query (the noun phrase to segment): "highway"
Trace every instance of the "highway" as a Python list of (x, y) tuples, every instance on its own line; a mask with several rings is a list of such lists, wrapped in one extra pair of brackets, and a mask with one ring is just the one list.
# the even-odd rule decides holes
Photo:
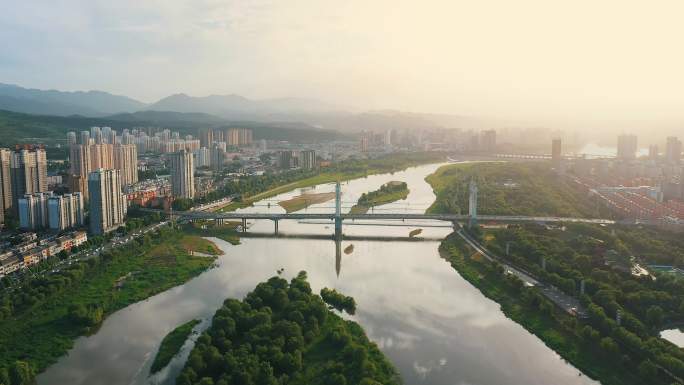
[(459, 230), (457, 233), (467, 244), (490, 261), (495, 261), (503, 265), (504, 269), (510, 274), (514, 275), (523, 281), (526, 285), (539, 287), (541, 293), (561, 309), (569, 314), (582, 318), (586, 317), (586, 311), (582, 306), (577, 298), (568, 295), (552, 285), (546, 285), (542, 282), (532, 277), (532, 275), (496, 256), (475, 240), (468, 236), (463, 230)]

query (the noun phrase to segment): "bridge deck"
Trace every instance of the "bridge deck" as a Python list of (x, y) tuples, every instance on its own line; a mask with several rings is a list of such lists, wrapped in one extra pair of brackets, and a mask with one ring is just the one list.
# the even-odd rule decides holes
[[(181, 212), (174, 212), (173, 215), (189, 219), (229, 219), (251, 219), (255, 220), (259, 219), (274, 220), (304, 220), (308, 219), (327, 220), (335, 220), (335, 213), (256, 213), (242, 212), (222, 213), (187, 211)], [(470, 219), (469, 215), (453, 214), (378, 213), (367, 214), (340, 214), (341, 220), (427, 220), (448, 221), (452, 222), (457, 221), (462, 221)], [(560, 217), (530, 216), (502, 215), (478, 215), (476, 220), (483, 221), (514, 222), (556, 222), (579, 223), (610, 224), (614, 224), (615, 221), (603, 219)]]

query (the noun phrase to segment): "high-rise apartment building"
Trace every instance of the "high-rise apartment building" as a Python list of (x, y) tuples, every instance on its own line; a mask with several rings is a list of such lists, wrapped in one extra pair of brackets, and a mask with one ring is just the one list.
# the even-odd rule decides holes
[(316, 154), (314, 150), (304, 150), (299, 152), (299, 166), (304, 169), (311, 169), (315, 168), (317, 163), (316, 160)]
[(91, 127), (90, 130), (90, 137), (94, 142), (96, 144), (103, 144), (103, 139), (102, 132), (100, 127)]
[(121, 171), (120, 172), (122, 186), (130, 185), (135, 183), (138, 181), (137, 168), (137, 147), (133, 144), (120, 144), (114, 146), (114, 161), (113, 168)]
[(81, 192), (85, 198), (88, 196), (88, 187), (87, 178), (91, 170), (91, 156), (90, 151), (91, 145), (78, 144), (70, 145), (70, 155), (69, 159), (70, 163), (70, 190), (73, 192)]
[(194, 152), (194, 164), (195, 168), (205, 167), (209, 167), (211, 164), (211, 153), (209, 149), (205, 147), (202, 147)]
[(48, 214), (48, 201), (52, 194), (50, 193), (36, 192), (38, 193), (28, 193), (18, 199), (18, 208), (20, 227), (21, 229), (34, 231), (47, 228), (49, 219)]
[(194, 196), (193, 154), (185, 150), (182, 150), (178, 152), (170, 155), (170, 167), (171, 177), (172, 195), (176, 198), (181, 198), (192, 199)]
[(121, 193), (120, 170), (108, 169), (99, 169), (90, 173), (88, 179), (90, 218), (90, 233), (100, 235), (115, 229), (119, 226), (123, 224), (127, 208), (126, 203), (126, 196)]
[(209, 129), (205, 130), (200, 133), (200, 144), (202, 147), (211, 148), (212, 144), (214, 140), (213, 130)]
[(659, 149), (657, 145), (649, 145), (649, 149), (648, 155), (650, 160), (658, 160), (659, 156)]
[(668, 137), (666, 140), (665, 159), (667, 163), (674, 164), (679, 164), (681, 160), (682, 148), (682, 142), (676, 137)]
[(47, 160), (45, 151), (42, 147), (30, 146), (25, 146), (21, 147), (17, 146), (16, 150), (11, 155), (10, 170), (11, 176), (12, 196), (15, 202), (26, 194), (31, 194), (39, 192), (47, 192), (48, 188), (47, 175)]
[(82, 193), (78, 192), (76, 193), (48, 197), (48, 222), (50, 230), (61, 231), (74, 227), (82, 226), (84, 222), (84, 205)]
[(368, 152), (369, 148), (370, 140), (370, 135), (368, 132), (364, 131), (361, 133), (360, 142), (360, 151), (363, 152)]
[(284, 169), (296, 168), (300, 166), (299, 152), (290, 150), (282, 150), (284, 151), (279, 151), (278, 156), (278, 164), (279, 168)]
[(496, 150), (496, 130), (486, 130), (481, 132), (480, 147), (481, 151), (491, 152)]
[(85, 130), (80, 132), (79, 144), (86, 145), (87, 145), (91, 144), (90, 137), (90, 132)]
[(94, 170), (102, 168), (103, 169), (110, 169), (114, 168), (113, 145), (109, 144), (95, 144), (90, 146), (90, 154), (91, 158), (90, 169)]
[(244, 128), (230, 128), (225, 131), (224, 140), (230, 146), (247, 146), (252, 144), (253, 138), (252, 130)]
[[(2, 205), (0, 212), (3, 215), (5, 210), (12, 209), (13, 205), (12, 186), (11, 167), (12, 151), (5, 148), (0, 148), (0, 205)], [(4, 214), (2, 217), (4, 222)]]
[(636, 159), (637, 145), (637, 137), (634, 135), (626, 135), (624, 134), (619, 136), (618, 137), (617, 154), (617, 158), (621, 160), (631, 160)]
[(77, 140), (76, 133), (72, 131), (71, 131), (67, 133), (67, 145), (72, 145), (77, 143)]
[(225, 159), (226, 150), (226, 146), (225, 142), (215, 142), (212, 146), (210, 154), (211, 158), (210, 163), (211, 167), (215, 170), (219, 170), (223, 167)]

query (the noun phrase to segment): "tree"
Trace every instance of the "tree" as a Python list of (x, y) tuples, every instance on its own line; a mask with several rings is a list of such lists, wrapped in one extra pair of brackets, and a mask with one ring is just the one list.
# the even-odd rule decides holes
[(601, 339), (600, 344), (601, 349), (606, 353), (611, 356), (617, 356), (620, 352), (620, 351), (619, 347), (611, 337), (605, 337)]
[(10, 383), (13, 385), (31, 385), (33, 382), (35, 377), (35, 373), (31, 367), (27, 362), (23, 361), (16, 361), (14, 365), (10, 371)]
[(651, 361), (647, 359), (640, 363), (639, 368), (638, 366), (638, 371), (641, 376), (645, 378), (650, 378), (655, 377), (658, 373), (658, 369), (656, 365)]
[(646, 313), (647, 322), (651, 327), (656, 328), (660, 327), (662, 325), (664, 318), (664, 312), (662, 308), (656, 305), (649, 307)]
[(323, 288), (320, 293), (322, 299), (329, 305), (339, 311), (344, 311), (351, 315), (355, 314), (356, 305), (355, 300), (351, 297), (345, 296), (333, 289)]

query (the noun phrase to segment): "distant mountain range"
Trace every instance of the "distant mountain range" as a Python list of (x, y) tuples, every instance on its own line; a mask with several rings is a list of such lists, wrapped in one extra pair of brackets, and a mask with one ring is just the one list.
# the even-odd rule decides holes
[(138, 122), (143, 121), (154, 124), (187, 123), (223, 124), (227, 121), (240, 121), (261, 122), (278, 125), (305, 126), (323, 129), (351, 132), (368, 129), (438, 128), (442, 127), (479, 128), (487, 127), (488, 123), (481, 120), (454, 115), (421, 114), (387, 110), (359, 112), (352, 109), (335, 106), (319, 100), (302, 98), (286, 98), (254, 100), (238, 95), (213, 95), (201, 97), (190, 96), (182, 93), (171, 95), (151, 104), (147, 104), (125, 96), (115, 95), (100, 91), (84, 91), (69, 92), (50, 90), (27, 89), (19, 86), (0, 83), (0, 110), (4, 110), (37, 115), (61, 116), (66, 117), (76, 115), (86, 117), (105, 118), (118, 121)]
[(22, 88), (18, 86), (0, 83), (0, 109), (35, 114), (68, 116), (69, 115), (101, 116), (124, 112), (130, 112), (144, 109), (146, 104), (125, 96), (120, 96), (98, 91), (86, 91), (66, 92), (54, 90), (43, 90)]

